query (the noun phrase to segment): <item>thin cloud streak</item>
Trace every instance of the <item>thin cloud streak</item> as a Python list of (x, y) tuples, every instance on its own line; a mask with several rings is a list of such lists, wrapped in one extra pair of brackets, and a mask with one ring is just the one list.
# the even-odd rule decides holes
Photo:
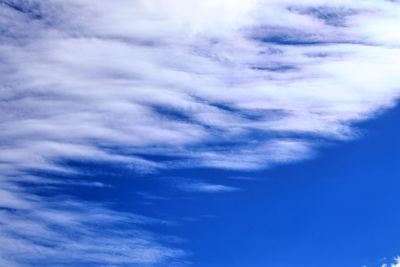
[(226, 185), (210, 183), (202, 181), (191, 180), (187, 179), (180, 178), (176, 178), (175, 180), (174, 178), (173, 186), (177, 189), (185, 192), (192, 193), (198, 192), (199, 193), (214, 193), (231, 192), (235, 192), (240, 190), (239, 188)]

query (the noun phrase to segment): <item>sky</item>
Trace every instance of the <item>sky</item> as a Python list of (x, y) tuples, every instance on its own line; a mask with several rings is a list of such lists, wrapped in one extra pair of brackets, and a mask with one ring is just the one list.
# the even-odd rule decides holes
[(63, 0), (0, 0), (0, 267), (52, 266), (235, 267), (400, 267), (399, 218), (398, 211), (400, 184), (398, 177), (399, 94), (400, 32), (400, 2), (393, 0), (122, 0), (115, 1)]

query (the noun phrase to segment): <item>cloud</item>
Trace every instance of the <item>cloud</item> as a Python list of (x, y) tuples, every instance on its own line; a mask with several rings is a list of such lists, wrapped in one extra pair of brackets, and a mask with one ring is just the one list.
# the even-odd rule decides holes
[(169, 266), (174, 264), (175, 259), (184, 256), (183, 250), (170, 248), (174, 241), (170, 240), (168, 245), (160, 243), (160, 238), (145, 229), (146, 225), (157, 224), (163, 224), (164, 222), (138, 215), (113, 211), (105, 206), (64, 197), (55, 199), (35, 196), (12, 185), (7, 186), (2, 182), (0, 190), (1, 195), (0, 204), (0, 234), (1, 238), (0, 245), (0, 258), (5, 262), (9, 262), (6, 266), (30, 266), (34, 265), (47, 266), (110, 266), (114, 265), (145, 266)]
[[(370, 34), (369, 25), (386, 21), (384, 14), (398, 8), (398, 4), (384, 1), (372, 3), (368, 1), (360, 5), (352, 2), (299, 1), (205, 1), (188, 4), (184, 1), (124, 1), (114, 4), (101, 1), (93, 5), (86, 1), (27, 1), (21, 6), (12, 1), (6, 1), (1, 11), (14, 19), (12, 23), (21, 28), (31, 27), (35, 33), (9, 33), (14, 38), (3, 37), (3, 44), (0, 49), (4, 63), (2, 106), (2, 128), (4, 143), (2, 160), (4, 168), (54, 168), (54, 158), (94, 158), (131, 164), (141, 168), (156, 169), (177, 166), (189, 160), (192, 165), (243, 169), (261, 168), (281, 162), (274, 155), (266, 156), (252, 154), (247, 152), (262, 146), (266, 147), (289, 141), (275, 153), (290, 149), (292, 156), (283, 158), (282, 162), (305, 158), (316, 142), (310, 136), (338, 139), (352, 138), (355, 134), (350, 124), (368, 118), (377, 112), (394, 104), (398, 94), (396, 69), (399, 52), (395, 42), (380, 38), (393, 32), (382, 28), (380, 34)], [(144, 159), (141, 154), (153, 154), (177, 155), (178, 161), (157, 162)], [(230, 161), (243, 163), (228, 165)], [(282, 142), (282, 134), (288, 136)], [(299, 152), (299, 143), (304, 146)]]
[[(1, 261), (24, 265), (38, 254), (61, 261), (53, 264), (66, 264), (55, 243), (66, 243), (64, 249), (77, 256), (73, 260), (87, 263), (97, 259), (114, 265), (150, 263), (159, 266), (166, 260), (179, 257), (179, 251), (161, 245), (135, 226), (125, 238), (120, 231), (107, 230), (102, 233), (92, 227), (97, 217), (77, 199), (65, 206), (52, 199), (42, 197), (17, 183), (26, 180), (46, 185), (50, 179), (31, 175), (33, 171), (62, 172), (73, 175), (80, 171), (62, 163), (68, 160), (105, 162), (127, 166), (141, 172), (160, 171), (173, 168), (208, 167), (241, 170), (253, 170), (306, 159), (315, 155), (322, 140), (349, 140), (360, 135), (352, 124), (370, 118), (394, 105), (399, 95), (398, 63), (400, 57), (398, 31), (400, 6), (396, 1), (374, 0), (359, 1), (295, 0), (216, 0), (198, 1), (176, 0), (93, 1), (83, 0), (0, 0), (0, 130), (0, 184), (2, 195), (0, 222), (3, 230)], [(126, 216), (106, 207), (94, 209), (112, 219), (106, 223), (108, 229)], [(234, 190), (228, 186), (197, 183), (191, 190), (213, 192)], [(24, 235), (28, 226), (44, 232), (42, 238)], [(102, 240), (104, 245), (93, 247), (94, 237)], [(10, 220), (21, 223), (18, 227), (10, 225)], [(61, 235), (54, 229), (64, 229), (67, 234)], [(105, 256), (109, 250), (115, 252), (113, 257)], [(71, 232), (82, 235), (80, 242)], [(115, 244), (124, 244), (118, 253)], [(93, 218), (89, 223), (83, 223), (84, 218)]]
[(395, 263), (388, 265), (389, 264), (384, 264), (380, 267), (399, 267), (400, 265), (400, 258), (398, 257), (394, 259)]
[(234, 192), (240, 190), (239, 188), (233, 187), (231, 186), (218, 184), (208, 183), (200, 181), (196, 181), (185, 179), (176, 179), (175, 182), (175, 187), (180, 190), (191, 193), (195, 192), (208, 193)]

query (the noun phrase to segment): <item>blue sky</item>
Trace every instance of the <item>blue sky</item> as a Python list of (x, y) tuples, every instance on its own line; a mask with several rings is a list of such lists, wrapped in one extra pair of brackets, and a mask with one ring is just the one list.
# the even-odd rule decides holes
[[(400, 189), (398, 177), (399, 166), (397, 154), (399, 149), (396, 139), (400, 130), (397, 126), (400, 109), (394, 108), (378, 118), (356, 126), (364, 133), (362, 138), (342, 145), (332, 144), (321, 149), (319, 156), (309, 161), (263, 171), (252, 172), (222, 171), (206, 169), (191, 169), (138, 177), (134, 174), (120, 173), (106, 167), (103, 171), (110, 171), (118, 177), (112, 183), (113, 189), (100, 189), (103, 193), (100, 198), (111, 198), (120, 209), (136, 212), (177, 222), (177, 225), (152, 228), (167, 235), (174, 234), (184, 238), (182, 245), (193, 253), (189, 257), (192, 266), (297, 266), (301, 267), (324, 266), (381, 266), (385, 263), (392, 262), (399, 250), (398, 236), (400, 235), (398, 224), (399, 216), (397, 210)], [(241, 186), (241, 191), (220, 193), (197, 193), (166, 190), (171, 180), (187, 179), (186, 177), (196, 180), (219, 181), (233, 187)], [(89, 198), (98, 200), (99, 191), (94, 191)], [(80, 195), (88, 195), (75, 189), (69, 193)], [(132, 189), (132, 180), (140, 179)]]
[(377, 0), (353, 1), (345, 0), (122, 0), (118, 1), (60, 0), (0, 0), (0, 266), (18, 267), (33, 266), (112, 266), (284, 267), (288, 266), (399, 267), (398, 220), (398, 114), (400, 41), (400, 6), (397, 1)]

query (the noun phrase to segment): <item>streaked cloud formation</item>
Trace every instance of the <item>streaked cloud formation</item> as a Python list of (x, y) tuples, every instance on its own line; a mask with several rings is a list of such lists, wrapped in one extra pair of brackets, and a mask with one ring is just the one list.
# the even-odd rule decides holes
[[(132, 220), (131, 215), (121, 214), (101, 205), (95, 206), (72, 199), (65, 200), (63, 204), (55, 199), (47, 199), (18, 184), (22, 181), (48, 185), (49, 179), (33, 175), (32, 171), (80, 172), (62, 165), (64, 160), (98, 161), (122, 164), (140, 172), (159, 171), (170, 168), (209, 167), (243, 170), (252, 170), (309, 158), (317, 150), (318, 140), (345, 140), (358, 136), (351, 124), (369, 118), (394, 104), (400, 91), (398, 70), (400, 37), (397, 28), (400, 23), (400, 6), (396, 1), (374, 0), (359, 1), (291, 0), (214, 0), (198, 1), (176, 0), (123, 0), (119, 1), (57, 0), (1, 0), (0, 7), (1, 132), (0, 143), (1, 236), (0, 257), (7, 266), (22, 266), (37, 257), (50, 258), (62, 265), (69, 262), (58, 250), (69, 251), (83, 264), (128, 264), (169, 264), (183, 252), (162, 245), (148, 233), (139, 229), (153, 219), (140, 218), (133, 229), (112, 230), (115, 225)], [(232, 191), (229, 186), (200, 184), (205, 191)], [(104, 222), (109, 230), (101, 232), (93, 225)], [(94, 246), (94, 239), (106, 241)], [(74, 235), (84, 236), (78, 242)]]

